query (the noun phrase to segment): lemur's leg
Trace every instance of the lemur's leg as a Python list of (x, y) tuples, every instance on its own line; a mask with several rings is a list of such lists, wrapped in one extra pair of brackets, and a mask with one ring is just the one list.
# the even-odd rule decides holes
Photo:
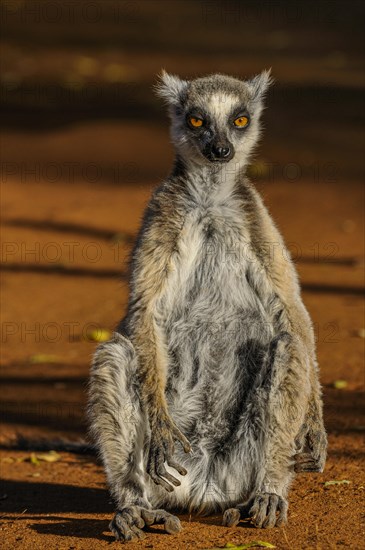
[[(299, 340), (284, 331), (271, 342), (266, 359), (250, 398), (252, 416), (251, 423), (256, 434), (256, 443), (261, 451), (262, 461), (257, 471), (256, 487), (253, 488), (252, 503), (250, 514), (257, 527), (273, 527), (286, 521), (288, 505), (286, 499), (289, 486), (294, 474), (295, 455), (297, 450), (296, 439), (304, 423), (310, 396), (310, 382), (309, 361), (304, 347)], [(223, 524), (229, 526), (236, 525), (247, 509), (248, 501), (226, 511), (223, 517)]]
[(105, 469), (110, 491), (117, 505), (117, 512), (109, 526), (118, 540), (129, 540), (143, 537), (142, 527), (154, 523), (163, 523), (167, 532), (177, 532), (181, 528), (179, 519), (163, 510), (152, 510), (147, 495), (147, 481), (144, 469), (144, 446), (147, 434), (148, 422), (140, 401), (136, 376), (137, 359), (132, 343), (122, 335), (114, 332), (113, 339), (99, 347), (95, 354), (91, 373), (89, 393), (89, 412), (92, 433), (96, 441)]

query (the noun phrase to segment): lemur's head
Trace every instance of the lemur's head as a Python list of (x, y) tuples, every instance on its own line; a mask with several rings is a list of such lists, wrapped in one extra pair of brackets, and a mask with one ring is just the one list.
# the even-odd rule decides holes
[(265, 71), (250, 80), (242, 80), (219, 74), (209, 76), (187, 81), (163, 71), (157, 89), (158, 95), (165, 99), (169, 107), (169, 112), (172, 120), (171, 131), (172, 138), (176, 148), (181, 157), (201, 164), (224, 163), (231, 161), (245, 161), (259, 137), (259, 121), (263, 106), (263, 99), (266, 91), (271, 82), (270, 71)]

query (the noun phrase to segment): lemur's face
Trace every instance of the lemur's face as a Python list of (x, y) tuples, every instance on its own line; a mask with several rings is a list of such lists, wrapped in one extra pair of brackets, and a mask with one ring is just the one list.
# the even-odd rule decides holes
[(187, 100), (185, 107), (176, 115), (180, 117), (180, 129), (183, 133), (184, 141), (194, 156), (198, 153), (203, 159), (213, 163), (225, 163), (233, 159), (237, 148), (239, 148), (243, 141), (248, 139), (250, 134), (249, 129), (252, 116), (248, 109), (247, 102), (237, 95), (229, 95), (217, 92), (200, 97), (197, 93)]
[(269, 73), (265, 72), (250, 81), (243, 81), (222, 75), (214, 75), (190, 81), (183, 81), (178, 78), (164, 73), (158, 91), (169, 103), (172, 122), (171, 133), (176, 149), (183, 158), (194, 161), (199, 164), (226, 163), (234, 160), (246, 160), (259, 135), (259, 120), (262, 109), (262, 97), (270, 81)]

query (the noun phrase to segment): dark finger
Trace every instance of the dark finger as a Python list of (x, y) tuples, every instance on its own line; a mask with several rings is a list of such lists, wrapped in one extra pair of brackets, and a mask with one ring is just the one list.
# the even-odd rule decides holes
[(255, 517), (258, 512), (259, 509), (260, 497), (258, 496), (257, 495), (252, 506), (249, 512), (249, 516), (253, 518), (254, 517)]
[(171, 514), (163, 510), (148, 510), (142, 509), (141, 514), (146, 524), (146, 525), (159, 524), (163, 524), (166, 531), (171, 534), (179, 532), (181, 529), (181, 524), (179, 519)]
[[(167, 472), (164, 466), (164, 453), (159, 449), (155, 458), (155, 471), (157, 475), (163, 483), (161, 483), (169, 492), (173, 491), (173, 487), (169, 484), (171, 483), (176, 486), (180, 485), (179, 481)], [(170, 483), (166, 482), (167, 479)], [(169, 489), (166, 488), (169, 487)]]
[(174, 485), (176, 486), (180, 486), (181, 482), (169, 473), (167, 471), (164, 465), (162, 464), (158, 464), (157, 469), (157, 473), (160, 477), (164, 478)]
[(288, 505), (287, 501), (280, 497), (278, 507), (279, 512), (279, 516), (276, 522), (276, 526), (279, 526), (287, 521), (287, 517)]
[(258, 511), (254, 519), (254, 522), (257, 527), (262, 527), (262, 526), (267, 514), (268, 501), (269, 499), (268, 495), (263, 495), (260, 499)]
[(148, 464), (147, 471), (149, 475), (155, 484), (160, 485), (167, 491), (170, 492), (174, 491), (173, 490), (173, 486), (169, 484), (169, 483), (159, 476), (156, 470), (156, 467), (158, 462), (158, 458), (152, 457), (150, 457)]
[(133, 533), (138, 539), (143, 540), (146, 536), (146, 534), (140, 529), (135, 525), (131, 525), (131, 527), (130, 528)]
[(241, 518), (241, 516), (240, 511), (236, 508), (230, 508), (232, 509), (227, 509), (224, 513), (223, 517), (222, 524), (223, 525), (227, 527), (232, 527), (236, 526), (239, 522)]
[(179, 441), (182, 445), (185, 452), (188, 453), (191, 451), (191, 446), (189, 442), (185, 436), (175, 427), (173, 427), (173, 435), (175, 440)]
[(159, 475), (154, 472), (150, 471), (149, 474), (151, 478), (156, 485), (161, 485), (167, 492), (171, 492), (174, 490), (172, 485), (171, 485), (166, 481), (162, 478), (158, 476)]
[[(168, 472), (167, 471), (164, 465), (164, 461), (165, 457), (163, 453), (159, 452), (157, 456), (156, 463), (156, 471), (158, 475), (162, 478), (164, 478), (174, 485), (176, 486), (180, 486), (181, 482)], [(169, 445), (170, 449), (173, 446)]]
[(277, 510), (279, 499), (280, 498), (276, 495), (271, 495), (269, 498), (268, 506), (267, 511), (267, 516), (263, 523), (262, 527), (265, 528), (271, 528), (275, 526), (277, 518)]
[(184, 476), (187, 474), (187, 470), (173, 459), (171, 458), (170, 457), (167, 461), (167, 464), (171, 467), (175, 469), (179, 474)]
[(135, 539), (135, 534), (131, 530), (126, 519), (125, 519), (119, 514), (117, 514), (114, 521), (110, 525), (111, 530), (118, 540), (123, 539), (121, 540), (129, 541)]
[(145, 524), (141, 516), (139, 510), (138, 512), (136, 508), (131, 507), (129, 508), (124, 509), (123, 513), (124, 517), (127, 517), (129, 525), (135, 525), (137, 528), (142, 529), (145, 525)]
[(167, 533), (172, 534), (179, 532), (182, 528), (180, 521), (177, 517), (169, 514), (164, 523), (164, 527)]

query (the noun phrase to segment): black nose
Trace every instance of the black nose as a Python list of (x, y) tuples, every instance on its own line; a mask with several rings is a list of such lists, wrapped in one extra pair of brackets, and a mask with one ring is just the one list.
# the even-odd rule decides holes
[(231, 151), (229, 147), (214, 146), (212, 149), (212, 151), (213, 155), (217, 158), (221, 158), (221, 159), (225, 158), (229, 156)]

